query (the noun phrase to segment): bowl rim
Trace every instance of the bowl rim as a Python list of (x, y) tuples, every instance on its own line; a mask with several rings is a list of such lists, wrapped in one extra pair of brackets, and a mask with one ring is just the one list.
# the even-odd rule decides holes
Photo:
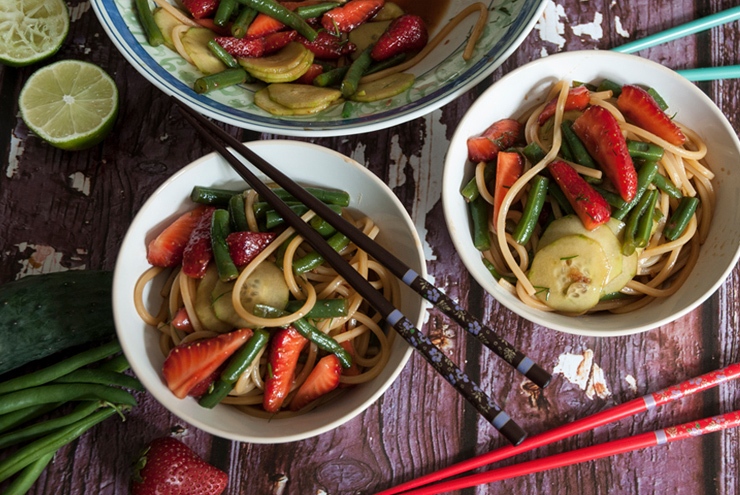
[[(122, 241), (113, 273), (113, 319), (123, 352), (128, 357), (132, 370), (155, 400), (171, 413), (187, 423), (211, 434), (237, 441), (256, 444), (283, 443), (307, 439), (334, 429), (355, 418), (378, 400), (395, 382), (406, 366), (414, 350), (399, 337), (391, 347), (391, 352), (400, 355), (396, 366), (376, 390), (357, 405), (337, 418), (301, 432), (279, 436), (261, 437), (250, 434), (240, 434), (223, 430), (214, 425), (183, 414), (174, 398), (161, 380), (161, 373), (152, 366), (148, 358), (137, 357), (133, 349), (135, 345), (127, 335), (132, 330), (123, 323), (132, 317), (122, 306), (126, 304), (121, 301), (131, 297), (134, 288), (126, 282), (124, 258), (131, 255), (128, 246), (141, 244), (140, 234), (135, 232), (140, 224), (148, 225), (144, 231), (151, 231), (161, 219), (151, 220), (143, 218), (147, 211), (155, 205), (160, 194), (190, 172), (214, 163), (223, 165), (228, 171), (230, 165), (216, 152), (211, 152), (182, 167), (164, 181), (145, 202), (134, 217)], [(414, 260), (418, 262), (417, 272), (423, 277), (428, 276), (423, 247), (416, 228), (411, 218), (396, 195), (379, 177), (353, 159), (323, 146), (294, 140), (273, 139), (250, 141), (244, 143), (254, 149), (292, 147), (313, 149), (351, 167), (366, 180), (373, 182), (402, 215), (398, 218), (416, 247)], [(417, 315), (407, 315), (420, 329), (426, 316), (427, 302), (419, 297), (419, 309)], [(233, 181), (244, 182), (235, 172)], [(145, 323), (141, 322), (142, 329), (149, 330)], [(265, 176), (256, 172), (260, 178)]]
[[(91, 0), (91, 5), (105, 32), (119, 51), (134, 68), (152, 84), (168, 95), (180, 99), (192, 108), (210, 117), (225, 123), (250, 130), (300, 137), (329, 137), (365, 133), (392, 127), (426, 115), (464, 94), (483, 80), (497, 68), (517, 49), (539, 20), (547, 4), (546, 0), (525, 3), (521, 15), (507, 27), (512, 34), (501, 39), (450, 84), (443, 87), (413, 102), (405, 104), (396, 109), (361, 117), (328, 121), (291, 120), (234, 112), (226, 105), (211, 99), (206, 95), (198, 95), (187, 85), (163, 69), (133, 36), (114, 0)], [(493, 55), (500, 52), (498, 58)]]
[[(615, 66), (621, 62), (638, 60), (669, 78), (699, 101), (716, 116), (717, 120), (733, 141), (734, 151), (740, 154), (740, 140), (726, 117), (712, 99), (690, 81), (664, 65), (636, 55), (604, 50), (578, 50), (550, 55), (529, 62), (508, 73), (496, 81), (479, 96), (462, 117), (452, 138), (445, 159), (442, 194), (444, 218), (449, 228), (454, 229), (455, 222), (459, 219), (452, 203), (458, 203), (460, 178), (456, 173), (460, 168), (460, 163), (452, 163), (451, 150), (469, 136), (463, 125), (478, 109), (484, 107), (491, 96), (502, 86), (530, 71), (546, 60), (560, 62), (562, 66), (570, 68), (584, 57), (605, 57), (613, 61)], [(639, 325), (606, 330), (576, 328), (566, 323), (571, 317), (541, 311), (524, 306), (517, 297), (506, 292), (488, 273), (479, 256), (474, 259), (471, 248), (472, 242), (469, 235), (451, 235), (455, 249), (466, 267), (477, 283), (499, 303), (519, 316), (535, 324), (554, 330), (576, 335), (595, 337), (613, 337), (637, 334), (671, 323), (693, 311), (711, 297), (730, 275), (740, 258), (740, 245), (736, 246), (727, 266), (723, 270), (721, 276), (689, 304), (670, 315)], [(539, 80), (550, 78), (554, 81), (561, 78), (556, 74), (537, 74)], [(533, 105), (535, 100), (544, 95), (536, 95), (523, 106), (517, 108), (522, 111)], [(531, 86), (535, 86), (539, 81), (533, 79)], [(581, 317), (595, 319), (595, 316)]]

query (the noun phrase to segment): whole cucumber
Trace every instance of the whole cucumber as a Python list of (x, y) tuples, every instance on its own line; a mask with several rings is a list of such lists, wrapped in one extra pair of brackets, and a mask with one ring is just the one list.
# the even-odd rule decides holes
[(112, 309), (112, 285), (113, 273), (109, 271), (72, 270), (63, 272), (29, 276), (0, 286), (0, 375), (30, 362), (37, 360), (75, 346), (115, 337)]

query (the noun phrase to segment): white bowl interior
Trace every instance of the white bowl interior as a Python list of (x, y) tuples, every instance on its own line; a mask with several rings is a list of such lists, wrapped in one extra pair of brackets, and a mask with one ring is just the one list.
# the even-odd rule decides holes
[[(292, 419), (268, 420), (248, 416), (232, 407), (220, 405), (212, 410), (203, 408), (191, 397), (179, 401), (169, 390), (162, 379), (161, 370), (164, 359), (158, 347), (156, 330), (143, 324), (135, 310), (133, 296), (134, 286), (139, 276), (147, 269), (146, 250), (147, 243), (175, 218), (193, 205), (188, 198), (194, 185), (242, 188), (247, 187), (225, 160), (214, 152), (183, 168), (164, 183), (141, 208), (131, 225), (121, 247), (114, 274), (113, 297), (114, 318), (119, 339), (132, 368), (149, 392), (170, 411), (192, 425), (221, 437), (252, 443), (280, 443), (308, 438), (337, 427), (357, 415), (379, 398), (403, 369), (412, 351), (403, 339), (397, 337), (393, 345), (390, 360), (380, 375), (372, 381), (349, 390), (337, 399), (301, 416)], [(299, 183), (344, 190), (350, 193), (352, 200), (350, 207), (370, 216), (381, 228), (378, 242), (423, 276), (427, 273), (422, 246), (414, 226), (406, 211), (393, 192), (372, 173), (356, 162), (340, 154), (316, 145), (291, 141), (271, 140), (247, 143), (254, 151)], [(401, 311), (419, 327), (423, 324), (426, 303), (408, 288), (403, 286)], [(149, 288), (144, 299), (157, 300), (156, 291)], [(259, 177), (265, 176), (254, 169)]]
[[(476, 14), (470, 15), (421, 63), (410, 70), (418, 78), (412, 89), (389, 100), (354, 105), (349, 118), (343, 116), (341, 107), (307, 117), (275, 117), (256, 107), (253, 102), (254, 86), (238, 86), (227, 88), (204, 95), (197, 95), (192, 89), (192, 83), (200, 74), (177, 54), (165, 46), (151, 47), (147, 42), (131, 0), (92, 0), (91, 4), (103, 28), (124, 57), (148, 80), (168, 95), (174, 95), (201, 113), (229, 124), (263, 132), (270, 132), (294, 136), (339, 136), (372, 131), (394, 126), (427, 114), (453, 100), (480, 82), (505, 61), (522, 42), (540, 17), (546, 5), (546, 1), (489, 0), (485, 2), (489, 10), (487, 25), (471, 60), (465, 62), (461, 56), (469, 33), (476, 20)], [(451, 18), (471, 3), (465, 0), (450, 0), (445, 19)]]
[[(669, 323), (694, 309), (709, 297), (724, 281), (736, 264), (740, 250), (740, 176), (734, 168), (740, 159), (740, 142), (730, 123), (710, 98), (688, 80), (659, 64), (637, 56), (605, 51), (583, 51), (556, 54), (529, 63), (506, 75), (485, 91), (471, 107), (458, 125), (446, 157), (443, 179), (443, 203), (445, 216), (453, 243), (466, 266), (478, 283), (502, 304), (519, 315), (539, 325), (570, 333), (597, 336), (611, 336), (641, 332)], [(708, 145), (707, 162), (716, 176), (717, 204), (709, 236), (702, 248), (699, 260), (687, 282), (672, 296), (652, 302), (644, 308), (625, 315), (604, 314), (573, 317), (539, 311), (528, 306), (499, 286), (482, 263), (480, 253), (473, 247), (466, 204), (459, 192), (461, 186), (473, 175), (473, 164), (467, 161), (466, 138), (480, 133), (495, 120), (511, 116), (518, 117), (544, 99), (549, 88), (558, 80), (583, 81), (598, 81), (605, 78), (622, 83), (631, 83), (654, 87), (668, 103), (677, 121), (695, 130)]]

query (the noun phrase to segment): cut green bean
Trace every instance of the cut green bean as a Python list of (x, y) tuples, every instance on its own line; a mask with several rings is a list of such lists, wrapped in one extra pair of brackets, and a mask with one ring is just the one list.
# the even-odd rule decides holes
[[(301, 257), (293, 261), (293, 272), (300, 275), (316, 268), (324, 263), (324, 258), (314, 250)], [(334, 251), (339, 252), (349, 244), (349, 238), (345, 235), (339, 232), (338, 232), (327, 238), (327, 243)]]
[[(461, 193), (467, 202), (470, 202), (476, 199), (480, 193), (475, 175), (461, 188)], [(495, 174), (496, 168), (493, 161), (486, 164), (484, 171), (484, 182), (487, 184), (495, 178)]]
[(90, 415), (102, 406), (100, 402), (94, 401), (84, 401), (77, 404), (74, 410), (66, 415), (33, 424), (26, 427), (9, 432), (0, 436), (0, 450), (4, 448), (34, 439), (52, 432), (55, 430), (73, 423)]
[(610, 206), (617, 209), (624, 208), (628, 203), (622, 199), (622, 198), (619, 194), (606, 189), (595, 184), (592, 188), (596, 191), (605, 199)]
[(158, 46), (164, 43), (164, 38), (160, 29), (156, 23), (148, 0), (135, 0), (136, 9), (142, 28), (149, 44), (154, 47)]
[(234, 13), (237, 9), (237, 4), (236, 0), (219, 0), (217, 9), (213, 19), (214, 24), (221, 27), (225, 26), (229, 21)]
[(21, 471), (6, 489), (3, 495), (23, 495), (27, 493), (35, 482), (37, 481), (41, 474), (46, 468), (53, 458), (56, 452), (56, 450), (42, 456), (38, 459), (25, 467)]
[[(325, 204), (345, 207), (349, 206), (351, 199), (349, 193), (345, 191), (313, 187), (304, 187), (305, 190)], [(276, 188), (272, 190), (278, 197), (284, 201), (297, 201), (297, 199), (292, 196), (285, 190), (281, 188)]]
[(649, 190), (646, 210), (640, 218), (638, 222), (636, 232), (634, 238), (634, 243), (636, 248), (645, 248), (648, 244), (651, 235), (654, 222), (653, 221), (653, 214), (659, 195), (659, 191), (656, 189)]
[(36, 387), (23, 389), (0, 396), (0, 414), (5, 414), (39, 404), (62, 402), (73, 400), (101, 400), (116, 404), (135, 406), (137, 400), (128, 392), (122, 389), (96, 384), (76, 384), (61, 384), (43, 385)]
[(214, 384), (213, 388), (199, 399), (199, 403), (202, 407), (209, 408), (213, 408), (227, 396), (240, 376), (252, 363), (269, 341), (269, 333), (263, 329), (255, 329), (252, 336), (234, 355), (229, 361), (219, 378)]
[(233, 195), (242, 193), (242, 191), (238, 191), (216, 188), (200, 186), (194, 186), (191, 192), (190, 197), (191, 201), (201, 204), (216, 206), (227, 206), (229, 201)]
[(407, 57), (407, 53), (399, 53), (389, 58), (379, 62), (375, 62), (370, 65), (367, 70), (365, 74), (368, 75), (393, 67), (400, 64), (405, 61)]
[(249, 231), (249, 226), (246, 215), (244, 198), (242, 194), (235, 194), (230, 199), (228, 205), (228, 211), (231, 223), (232, 231)]
[[(296, 329), (299, 333), (312, 342), (319, 348), (327, 352), (335, 354), (344, 368), (349, 368), (352, 364), (352, 357), (334, 338), (329, 335), (324, 333), (311, 324), (304, 318), (300, 318), (290, 324)], [(286, 314), (286, 312), (266, 305), (258, 304), (254, 308), (254, 314), (264, 318), (277, 318)]]
[(247, 72), (242, 68), (228, 68), (223, 71), (201, 77), (195, 80), (193, 87), (197, 94), (204, 94), (219, 89), (247, 82), (248, 76)]
[(668, 104), (655, 88), (651, 87), (647, 89), (648, 94), (653, 98), (658, 105), (661, 110), (666, 111), (668, 108)]
[(321, 87), (328, 87), (340, 85), (342, 80), (351, 66), (347, 65), (346, 66), (338, 67), (322, 73), (316, 76), (312, 82), (313, 85)]
[(317, 33), (304, 19), (294, 12), (274, 0), (238, 0), (239, 2), (273, 18), (294, 29), (310, 41), (314, 41), (317, 37)]
[(238, 278), (239, 272), (232, 259), (229, 250), (226, 238), (230, 232), (230, 219), (228, 211), (224, 209), (216, 209), (213, 213), (211, 224), (211, 241), (214, 260), (219, 274), (219, 279), (224, 282), (227, 282)]
[[(281, 225), (284, 223), (284, 219), (274, 210), (265, 211), (265, 227), (269, 230)], [(304, 215), (308, 211), (308, 207), (301, 204), (299, 205), (290, 205), (290, 209), (295, 213), (300, 216)], [(331, 210), (338, 214), (341, 214), (341, 207), (334, 205), (327, 205)]]
[(323, 237), (326, 238), (335, 233), (337, 229), (328, 222), (319, 216), (313, 216), (309, 221), (309, 225), (315, 230)]
[(614, 97), (618, 97), (621, 93), (622, 89), (621, 85), (613, 81), (608, 79), (603, 79), (597, 87), (597, 91), (601, 92), (602, 91), (612, 91)]
[(54, 452), (63, 446), (73, 441), (94, 426), (115, 414), (117, 410), (112, 407), (106, 407), (70, 425), (29, 443), (1, 461), (0, 462), (0, 483), (32, 463), (49, 454)]
[(503, 279), (510, 282), (510, 283), (515, 284), (516, 282), (516, 278), (502, 275), (488, 259), (482, 258), (484, 264), (489, 272), (497, 281)]
[(680, 189), (673, 184), (674, 183), (661, 174), (657, 173), (653, 178), (653, 184), (659, 189), (667, 194), (671, 197), (675, 199), (682, 199), (683, 195)]
[(518, 244), (523, 245), (528, 242), (536, 227), (547, 197), (549, 180), (543, 176), (537, 175), (530, 182), (531, 186), (529, 190), (526, 204), (521, 217), (513, 233), (513, 238)]
[(646, 162), (637, 170), (637, 185), (635, 197), (623, 207), (614, 211), (612, 217), (622, 221), (639, 202), (658, 171), (658, 166), (656, 162)]
[(214, 55), (229, 68), (238, 68), (239, 66), (237, 60), (220, 45), (215, 39), (212, 39), (207, 42), (207, 46)]
[(640, 220), (643, 215), (649, 216), (652, 222), (652, 214), (646, 211), (650, 200), (651, 194), (647, 193), (642, 195), (635, 207), (631, 210), (624, 228), (624, 238), (622, 246), (622, 254), (625, 256), (629, 256), (633, 254), (637, 246), (635, 240), (637, 233), (638, 225)]
[(699, 199), (696, 197), (690, 197), (686, 196), (681, 199), (678, 206), (669, 219), (663, 231), (665, 237), (670, 241), (677, 240), (684, 232), (695, 212), (699, 204)]
[(369, 68), (372, 62), (371, 53), (372, 49), (372, 45), (364, 50), (351, 64), (340, 85), (340, 89), (344, 98), (349, 98), (355, 94), (359, 85), (359, 81)]
[(534, 165), (541, 161), (546, 155), (546, 152), (534, 141), (526, 145), (521, 151), (522, 155), (530, 162), (530, 164)]
[(572, 121), (564, 121), (561, 126), (563, 141), (568, 143), (574, 162), (580, 165), (595, 169), (597, 167), (596, 163), (585, 148), (585, 146), (576, 133), (572, 129)]
[(627, 140), (627, 149), (629, 154), (634, 160), (659, 162), (664, 154), (664, 149), (660, 146), (653, 143), (631, 140)]
[(490, 249), (489, 220), (490, 205), (480, 196), (467, 204), (470, 212), (472, 227), (472, 235), (475, 248), (480, 251), (484, 251)]
[(109, 371), (97, 369), (79, 369), (66, 374), (50, 383), (93, 383), (112, 386), (117, 386), (140, 391), (145, 390), (142, 384), (134, 377), (113, 371)]
[(341, 3), (337, 2), (326, 2), (322, 3), (318, 3), (311, 5), (301, 5), (295, 8), (294, 11), (297, 15), (304, 19), (309, 19), (319, 17), (325, 13), (341, 5)]
[[(273, 206), (268, 203), (263, 201), (257, 201), (253, 203), (253, 211), (255, 216), (260, 217), (265, 215), (267, 211), (273, 210)], [(290, 206), (295, 206), (299, 205), (304, 206), (300, 202), (292, 200), (284, 200), (284, 203)]]
[(5, 394), (41, 385), (52, 381), (72, 371), (87, 365), (101, 360), (116, 353), (121, 351), (121, 347), (117, 340), (112, 342), (87, 350), (43, 369), (24, 375), (0, 383), (0, 394)]
[[(348, 299), (340, 298), (335, 299), (319, 299), (304, 317), (308, 319), (319, 319), (338, 318), (347, 316), (348, 312)], [(286, 312), (291, 313), (300, 309), (303, 305), (305, 301), (291, 300), (286, 307)]]
[(347, 119), (351, 118), (355, 110), (355, 106), (354, 102), (348, 100), (343, 103), (343, 105), (341, 115), (342, 118)]
[(553, 198), (565, 215), (574, 213), (573, 207), (567, 199), (563, 192), (557, 184), (553, 181), (551, 181), (548, 186), (548, 194)]
[(247, 6), (242, 6), (232, 24), (230, 29), (233, 37), (238, 38), (244, 38), (250, 25), (258, 13), (257, 11)]

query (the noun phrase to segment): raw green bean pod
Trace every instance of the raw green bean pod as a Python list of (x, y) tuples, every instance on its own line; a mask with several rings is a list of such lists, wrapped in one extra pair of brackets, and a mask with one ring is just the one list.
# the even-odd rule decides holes
[(53, 410), (62, 405), (61, 401), (60, 403), (39, 404), (20, 409), (6, 414), (0, 415), (0, 433), (3, 433), (24, 424)]
[(23, 495), (27, 493), (54, 457), (56, 450), (42, 456), (22, 469), (18, 475), (4, 491), (4, 495)]
[(522, 215), (514, 231), (513, 237), (516, 243), (523, 245), (528, 242), (536, 227), (547, 197), (549, 180), (543, 176), (537, 175), (532, 180), (524, 210)]
[(90, 383), (122, 387), (144, 392), (144, 386), (134, 377), (117, 372), (97, 369), (77, 369), (55, 380), (50, 383)]
[(61, 384), (43, 385), (31, 388), (27, 388), (0, 396), (0, 414), (5, 414), (38, 404), (64, 402), (72, 400), (100, 400), (111, 403), (132, 406), (136, 406), (136, 399), (128, 392), (118, 388), (98, 384), (76, 383), (74, 384)]
[(33, 424), (23, 428), (11, 431), (0, 436), (0, 449), (1, 449), (37, 438), (53, 431), (57, 429), (68, 425), (88, 416), (104, 405), (99, 402), (93, 401), (84, 401), (77, 404), (74, 410), (66, 415)]

